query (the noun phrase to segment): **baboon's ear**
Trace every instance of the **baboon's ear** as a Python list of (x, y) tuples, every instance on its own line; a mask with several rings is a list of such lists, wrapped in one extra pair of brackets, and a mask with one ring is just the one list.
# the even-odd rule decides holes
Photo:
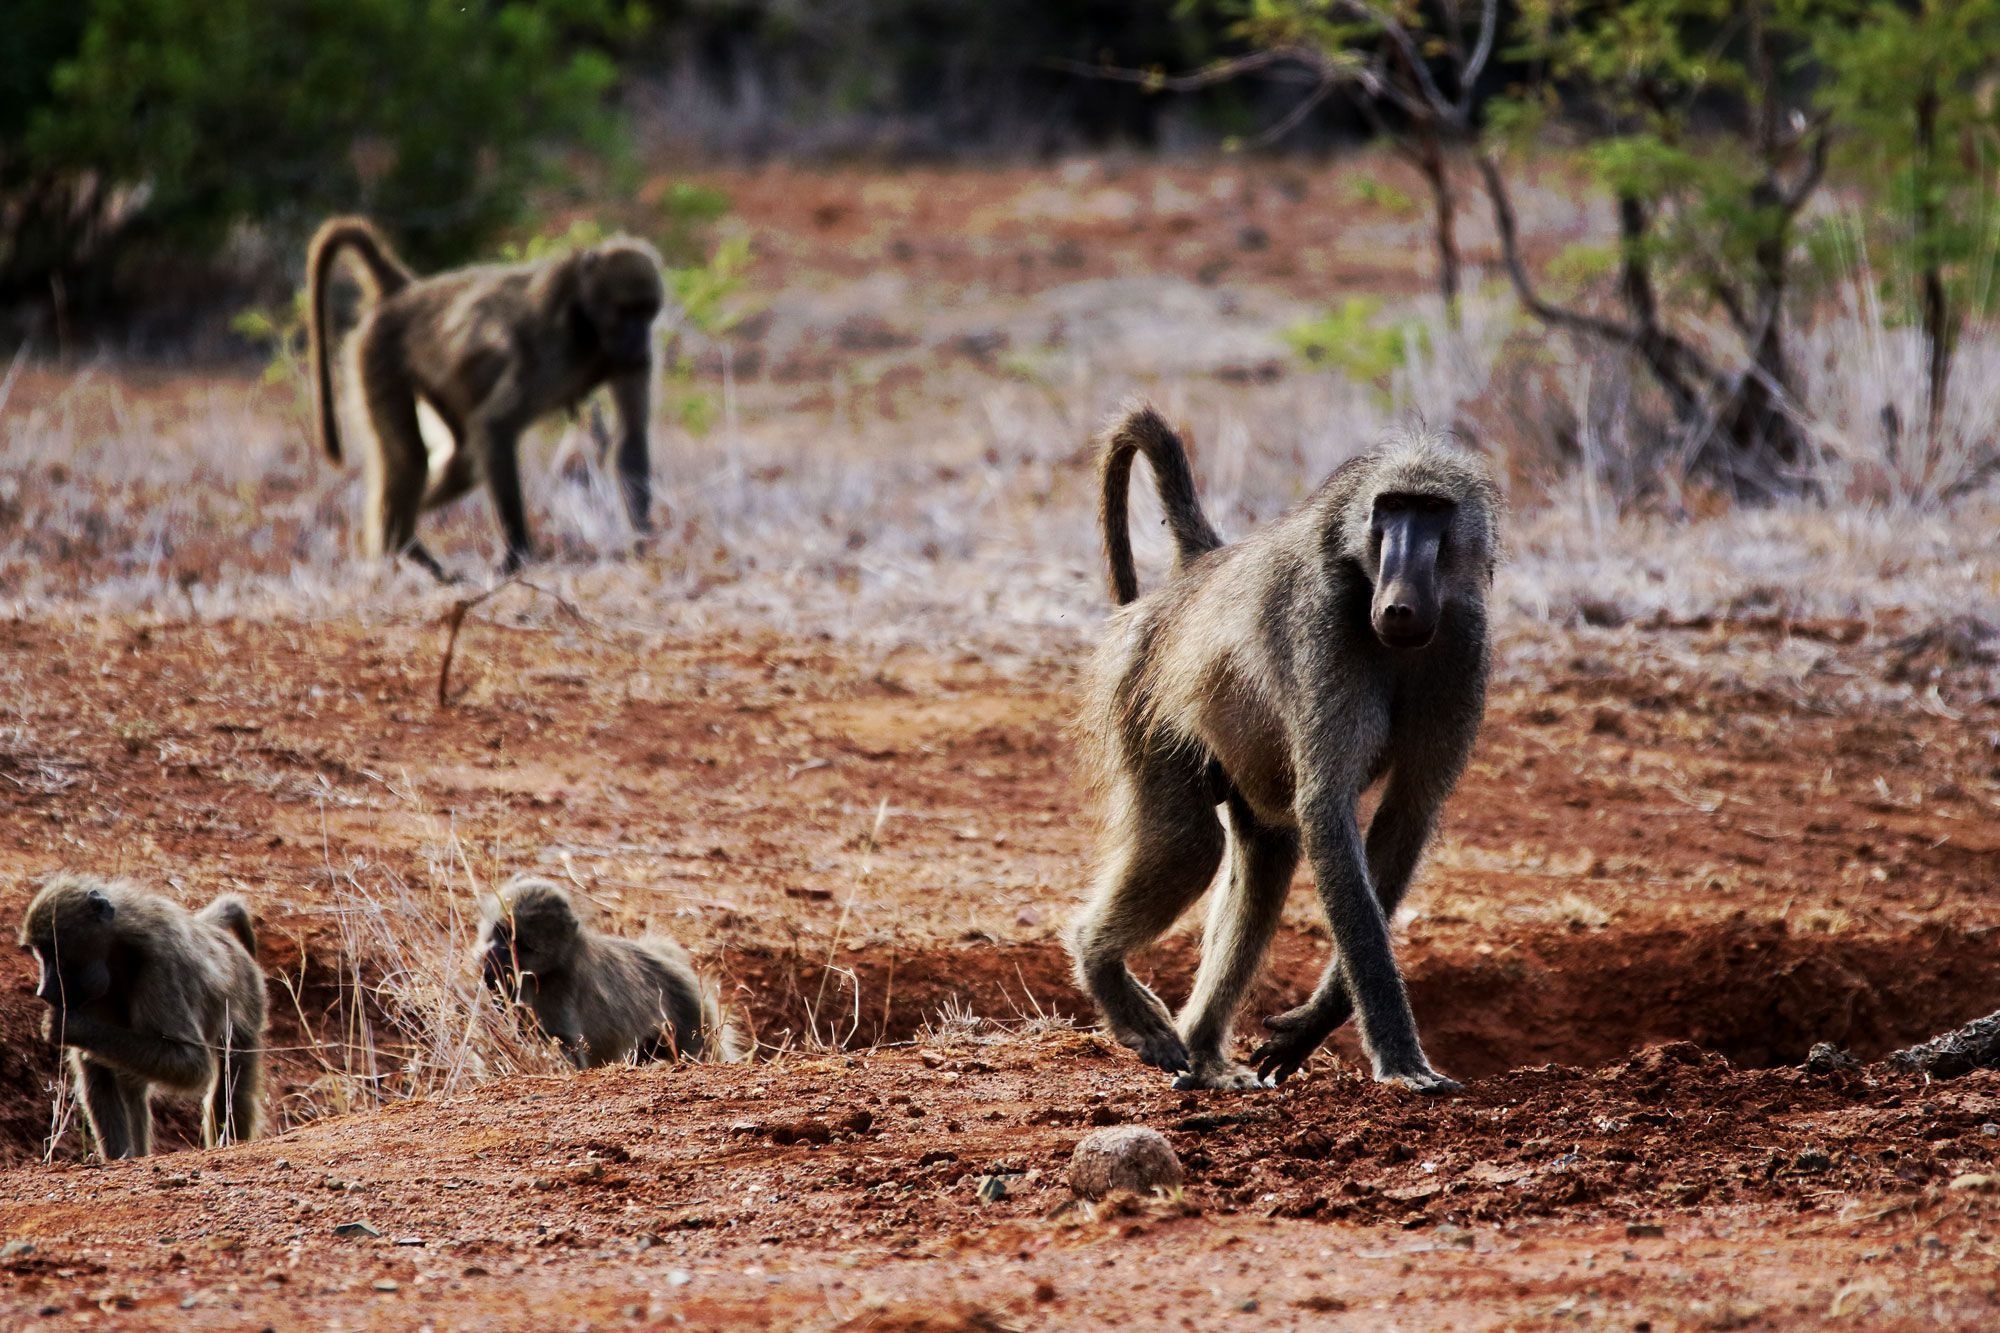
[(101, 922), (109, 922), (115, 917), (116, 907), (106, 895), (97, 889), (90, 889), (86, 896), (86, 902), (91, 909), (96, 919)]

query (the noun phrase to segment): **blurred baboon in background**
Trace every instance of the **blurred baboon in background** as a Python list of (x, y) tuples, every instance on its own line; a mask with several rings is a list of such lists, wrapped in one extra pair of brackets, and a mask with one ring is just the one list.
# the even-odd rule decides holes
[[(618, 419), (615, 446), (621, 492), (634, 529), (650, 531), (651, 481), (647, 430), (653, 357), (652, 327), (665, 301), (659, 256), (643, 241), (621, 236), (557, 258), (522, 264), (475, 266), (420, 279), (400, 260), (378, 230), (364, 218), (330, 219), (315, 235), (308, 253), (308, 316), (318, 436), (330, 459), (343, 457), (330, 365), (327, 289), (339, 256), (352, 252), (374, 297), (350, 339), (349, 382), (358, 402), (349, 422), (364, 428), (367, 481), (364, 546), (371, 558), (407, 554), (442, 579), (445, 571), (415, 536), (418, 514), (456, 499), (484, 480), (506, 540), (503, 570), (512, 573), (534, 555), (518, 476), (518, 438), (538, 417), (575, 405), (598, 386), (609, 383)], [(456, 442), (449, 455), (433, 457), (419, 428), (418, 403), (434, 409)]]
[(49, 1040), (68, 1049), (79, 1096), (100, 1151), (108, 1159), (143, 1156), (151, 1151), (151, 1088), (204, 1098), (203, 1139), (208, 1146), (256, 1137), (261, 1131), (265, 994), (250, 914), (242, 898), (224, 894), (196, 913), (132, 884), (64, 873), (52, 878), (30, 904), (18, 940), (40, 967), (36, 994), (50, 1006), (44, 1027)]
[(482, 975), (489, 987), (531, 1011), (538, 1025), (579, 1069), (627, 1060), (692, 1059), (731, 1060), (739, 1058), (735, 1034), (723, 1021), (713, 995), (701, 984), (684, 949), (666, 939), (625, 940), (602, 934), (581, 922), (568, 891), (549, 880), (521, 875), (508, 883), (486, 905), (479, 944)]
[[(1376, 1078), (1431, 1093), (1457, 1088), (1425, 1059), (1391, 946), (1387, 923), (1406, 892), (1442, 805), (1466, 764), (1482, 717), (1488, 668), (1486, 600), (1498, 549), (1501, 502), (1487, 468), (1474, 456), (1429, 438), (1414, 438), (1345, 463), (1312, 496), (1263, 530), (1226, 546), (1203, 515), (1182, 441), (1150, 407), (1135, 406), (1103, 436), (1101, 518), (1117, 612), (1091, 667), (1083, 726), (1109, 794), (1108, 832), (1097, 891), (1071, 934), (1077, 974), (1118, 1039), (1189, 1087), (1244, 1088), (1290, 1075), (1356, 1008)], [(1274, 1034), (1254, 1055), (1255, 1071), (1224, 1052), (1240, 1000), (1260, 967), (1302, 851), (1309, 858), (1333, 936), (1333, 956), (1309, 1001), (1265, 1022)], [(1125, 959), (1165, 931), (1209, 886), (1228, 846), (1232, 870), (1212, 899), (1196, 983), (1177, 1028), (1161, 1000), (1132, 976)], [(1154, 592), (1140, 598), (1129, 542), (1126, 494), (1134, 454), (1150, 460), (1177, 551), (1175, 572)], [(1378, 779), (1387, 783), (1364, 842), (1356, 822), (1359, 797)]]

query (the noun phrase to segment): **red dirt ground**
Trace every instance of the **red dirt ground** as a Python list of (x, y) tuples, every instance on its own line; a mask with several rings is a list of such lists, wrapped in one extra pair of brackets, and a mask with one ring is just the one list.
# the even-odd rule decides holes
[[(1985, 897), (2000, 865), (2000, 831), (1977, 804), (1996, 763), (1990, 725), (1831, 710), (1822, 700), (1685, 692), (1587, 673), (1502, 691), (1401, 945), (1428, 1044), (1441, 1067), (1474, 1080), (1465, 1099), (1425, 1103), (1377, 1088), (1330, 1056), (1283, 1090), (1238, 1097), (1180, 1095), (1097, 1037), (926, 1022), (952, 997), (985, 1020), (1082, 1014), (1055, 937), (1089, 853), (1063, 733), (1071, 668), (1053, 660), (1007, 674), (972, 661), (860, 660), (831, 644), (713, 635), (649, 650), (643, 687), (617, 671), (618, 647), (533, 627), (468, 629), (449, 709), (432, 700), (440, 632), (417, 620), (392, 626), (0, 626), (5, 652), (40, 669), (0, 758), (13, 913), (35, 874), (94, 855), (195, 898), (239, 887), (264, 913), (267, 966), (316, 978), (332, 964), (327, 868), (357, 857), (420, 884), (441, 808), (481, 867), (519, 868), (558, 840), (616, 920), (655, 919), (725, 978), (742, 1017), (771, 1045), (819, 1020), (867, 1050), (730, 1069), (659, 1068), (502, 1083), (468, 1096), (309, 1123), (265, 1144), (126, 1166), (28, 1165), (48, 1128), (54, 1057), (38, 1045), (25, 959), (5, 964), (5, 1205), (5, 1310), (116, 1311), (121, 1319), (384, 1324), (543, 1316), (899, 1326), (1168, 1319), (1516, 1322), (1561, 1314), (1730, 1324), (1843, 1312), (1978, 1323), (1993, 1317), (1991, 1204), (1952, 1180), (1997, 1169), (2000, 1078), (1981, 1074), (1936, 1087), (1888, 1074), (1810, 1077), (1791, 1068), (1818, 1039), (1873, 1055), (1985, 1012), (2000, 986)], [(1190, 1170), (1185, 1206), (1105, 1216), (1058, 1208), (1064, 1153), (1089, 1126), (1126, 1120), (1169, 1131)], [(1302, 888), (1253, 1018), (1308, 986), (1326, 945)], [(1162, 988), (1184, 986), (1193, 946), (1183, 934), (1158, 951)], [(281, 1091), (309, 1084), (320, 1069), (297, 1052), (277, 1057)], [(1023, 1172), (998, 1206), (973, 1197), (979, 1175)], [(381, 1239), (336, 1239), (347, 1220), (368, 1221)], [(303, 1033), (281, 1013), (274, 1044), (296, 1046)]]

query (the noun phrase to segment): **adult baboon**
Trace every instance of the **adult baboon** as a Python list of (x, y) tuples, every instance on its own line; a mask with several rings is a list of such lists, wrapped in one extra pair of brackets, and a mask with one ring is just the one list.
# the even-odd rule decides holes
[(18, 940), (39, 964), (38, 996), (50, 1006), (44, 1029), (50, 1042), (68, 1048), (76, 1085), (99, 1150), (106, 1159), (143, 1156), (151, 1151), (151, 1087), (202, 1097), (205, 1145), (255, 1138), (261, 1131), (263, 1040), (266, 1018), (264, 986), (250, 914), (241, 897), (224, 894), (196, 913), (128, 883), (62, 873), (52, 878), (31, 902)]
[[(1251, 1057), (1263, 1075), (1281, 1081), (1356, 1009), (1376, 1078), (1433, 1093), (1457, 1088), (1426, 1061), (1391, 948), (1387, 923), (1408, 887), (1440, 808), (1464, 767), (1482, 716), (1488, 665), (1486, 598), (1498, 547), (1499, 496), (1489, 473), (1475, 457), (1427, 437), (1409, 440), (1345, 463), (1312, 496), (1263, 530), (1226, 547), (1203, 515), (1182, 443), (1156, 412), (1136, 405), (1102, 438), (1102, 525), (1117, 612), (1091, 667), (1083, 728), (1109, 791), (1108, 835), (1097, 891), (1071, 934), (1077, 975), (1119, 1040), (1187, 1087), (1252, 1088), (1260, 1076), (1224, 1053), (1238, 1005), (1267, 948), (1302, 849), (1309, 858), (1333, 936), (1333, 955), (1312, 997), (1265, 1024), (1275, 1034)], [(1127, 970), (1126, 957), (1164, 932), (1209, 885), (1228, 845), (1232, 869), (1211, 903), (1196, 984), (1176, 1028), (1162, 1002)], [(1151, 462), (1177, 551), (1175, 572), (1157, 590), (1139, 598), (1129, 542), (1126, 494), (1134, 454)], [(1365, 844), (1357, 825), (1357, 804), (1365, 788), (1387, 777)]]
[(738, 1057), (734, 1033), (723, 1023), (714, 999), (697, 978), (685, 949), (666, 939), (623, 940), (602, 934), (581, 922), (568, 891), (547, 879), (519, 875), (486, 904), (479, 945), (482, 973), (487, 986), (530, 1010), (542, 1031), (557, 1042), (568, 1059), (579, 1069), (632, 1059), (644, 1061), (681, 1057), (732, 1060)]
[[(331, 460), (342, 458), (330, 363), (327, 292), (335, 261), (346, 251), (358, 257), (375, 298), (350, 339), (349, 383), (358, 402), (349, 419), (365, 426), (367, 491), (363, 546), (371, 557), (407, 554), (442, 579), (443, 569), (415, 536), (418, 514), (456, 499), (484, 479), (506, 540), (504, 572), (515, 572), (533, 553), (519, 482), (518, 437), (540, 416), (575, 404), (600, 385), (610, 384), (617, 416), (616, 463), (623, 499), (635, 529), (649, 531), (651, 498), (647, 425), (653, 356), (652, 327), (665, 301), (659, 258), (649, 244), (624, 236), (557, 258), (523, 264), (476, 266), (420, 279), (398, 258), (380, 232), (364, 218), (330, 219), (315, 235), (308, 254), (308, 316), (319, 441)], [(418, 425), (419, 400), (433, 408), (456, 442), (448, 457), (432, 459)]]

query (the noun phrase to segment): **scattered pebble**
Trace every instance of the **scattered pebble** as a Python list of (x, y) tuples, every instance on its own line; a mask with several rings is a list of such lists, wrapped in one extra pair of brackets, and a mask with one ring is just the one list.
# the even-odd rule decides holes
[(364, 1221), (352, 1221), (335, 1225), (333, 1234), (339, 1237), (379, 1238), (382, 1233)]
[(1096, 1130), (1080, 1140), (1072, 1156), (1070, 1182), (1075, 1194), (1087, 1199), (1098, 1199), (1116, 1190), (1127, 1190), (1140, 1194), (1177, 1187), (1184, 1181), (1184, 1171), (1169, 1141), (1157, 1131), (1144, 1126), (1125, 1125)]
[(1626, 1234), (1628, 1238), (1663, 1238), (1665, 1234), (1665, 1229), (1662, 1225), (1655, 1223), (1630, 1222), (1626, 1227)]
[(375, 1291), (387, 1293), (399, 1291), (399, 1284), (395, 1279), (382, 1278), (374, 1281), (371, 1286)]

